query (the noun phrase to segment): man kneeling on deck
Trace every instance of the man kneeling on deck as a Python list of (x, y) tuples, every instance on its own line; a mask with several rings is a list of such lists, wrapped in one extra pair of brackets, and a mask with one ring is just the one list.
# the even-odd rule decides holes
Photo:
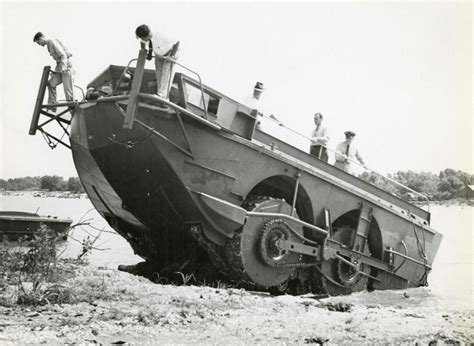
[(148, 50), (149, 48), (147, 59), (151, 61), (153, 51), (155, 54), (155, 62), (157, 85), (157, 93), (160, 98), (168, 99), (169, 91), (173, 77), (173, 70), (174, 62), (171, 60), (176, 60), (179, 47), (179, 41), (170, 39), (157, 32), (152, 32), (149, 26), (144, 24), (137, 27), (135, 31), (137, 39), (141, 41), (143, 50), (148, 42)]

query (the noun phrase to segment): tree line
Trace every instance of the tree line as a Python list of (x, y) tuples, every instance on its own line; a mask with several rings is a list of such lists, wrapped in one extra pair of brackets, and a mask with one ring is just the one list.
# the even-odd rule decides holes
[(53, 176), (47, 175), (44, 176), (12, 178), (7, 180), (3, 179), (0, 179), (0, 190), (17, 191), (34, 191), (38, 190), (57, 191), (68, 191), (76, 193), (81, 193), (85, 191), (78, 177), (71, 177), (66, 180), (62, 177), (54, 175)]
[[(474, 176), (462, 171), (448, 168), (436, 174), (428, 172), (417, 173), (412, 171), (399, 171), (393, 174), (389, 174), (388, 178), (398, 182), (414, 190), (424, 194), (431, 200), (447, 200), (459, 197), (462, 197), (463, 192), (468, 185), (472, 185), (474, 181)], [(52, 176), (47, 175), (40, 177), (26, 177), (7, 179), (9, 180), (0, 179), (0, 190), (19, 191), (37, 190), (60, 191), (85, 192), (78, 177), (71, 177), (66, 180), (59, 176), (54, 175)], [(387, 191), (404, 199), (410, 200), (417, 199), (417, 196), (387, 179), (375, 173), (364, 172), (359, 177)]]
[[(472, 185), (474, 181), (474, 175), (458, 170), (448, 168), (438, 173), (424, 172), (418, 173), (411, 171), (399, 171), (393, 174), (388, 174), (387, 177), (415, 191), (422, 193), (430, 200), (447, 200), (465, 196), (465, 190), (468, 185)], [(407, 200), (417, 199), (422, 200), (423, 198), (418, 196), (385, 178), (375, 173), (363, 172), (359, 177), (381, 188), (382, 189)]]

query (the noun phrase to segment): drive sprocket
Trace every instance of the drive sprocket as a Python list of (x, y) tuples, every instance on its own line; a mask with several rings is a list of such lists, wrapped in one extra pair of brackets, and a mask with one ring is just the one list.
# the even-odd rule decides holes
[[(234, 271), (240, 275), (243, 281), (249, 281), (263, 287), (272, 287), (280, 285), (289, 279), (296, 268), (285, 264), (299, 263), (301, 258), (299, 254), (283, 249), (279, 245), (279, 240), (285, 240), (293, 242), (301, 242), (295, 234), (303, 236), (303, 228), (297, 223), (284, 221), (278, 218), (267, 216), (250, 216), (245, 224), (233, 238), (229, 240), (225, 247), (227, 261)], [(254, 203), (247, 204), (251, 212), (279, 213), (289, 215), (292, 207), (282, 199), (265, 198)]]

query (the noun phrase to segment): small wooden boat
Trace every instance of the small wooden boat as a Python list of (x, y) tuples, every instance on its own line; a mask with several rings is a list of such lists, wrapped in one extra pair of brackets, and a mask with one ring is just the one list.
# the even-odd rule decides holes
[(39, 230), (42, 224), (53, 230), (56, 234), (61, 235), (63, 240), (67, 240), (67, 236), (66, 232), (73, 220), (66, 218), (67, 219), (62, 219), (52, 216), (41, 216), (35, 213), (15, 211), (0, 211), (0, 241), (4, 240), (15, 241), (22, 237), (31, 238), (33, 234)]

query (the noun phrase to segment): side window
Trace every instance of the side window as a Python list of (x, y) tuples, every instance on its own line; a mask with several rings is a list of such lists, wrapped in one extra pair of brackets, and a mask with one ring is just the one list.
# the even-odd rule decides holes
[[(192, 84), (184, 80), (184, 86), (186, 95), (186, 99), (187, 103), (200, 108), (204, 110), (203, 100), (202, 95), (201, 89), (193, 84)], [(208, 93), (204, 91), (204, 100), (208, 113), (216, 115), (218, 109), (219, 99)]]

